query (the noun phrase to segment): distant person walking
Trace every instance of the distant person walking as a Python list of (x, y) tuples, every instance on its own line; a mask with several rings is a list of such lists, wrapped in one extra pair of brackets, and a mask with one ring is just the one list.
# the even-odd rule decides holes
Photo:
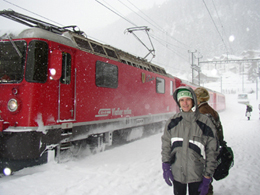
[(248, 104), (246, 104), (246, 114), (245, 115), (248, 119), (249, 121), (250, 119), (252, 110), (252, 106)]
[[(194, 90), (194, 91), (197, 97), (198, 107), (200, 113), (205, 114), (211, 119), (216, 128), (217, 132), (218, 139), (220, 144), (220, 146), (222, 146), (226, 145), (226, 142), (224, 141), (223, 128), (220, 119), (219, 115), (208, 103), (210, 96), (207, 90), (208, 89), (206, 89), (202, 87), (199, 87)], [(209, 187), (209, 191), (208, 191), (207, 195), (213, 195), (213, 184), (212, 186), (213, 179)]]
[(197, 107), (197, 100), (194, 91), (189, 87), (179, 87), (174, 92), (173, 97), (180, 109), (180, 112), (176, 114), (166, 123), (164, 132), (162, 136), (162, 162), (163, 176), (166, 183), (170, 186), (174, 185), (174, 195), (186, 195), (188, 186), (189, 195), (206, 195), (208, 191), (216, 167), (217, 167), (218, 143), (215, 127), (210, 118), (200, 113)]

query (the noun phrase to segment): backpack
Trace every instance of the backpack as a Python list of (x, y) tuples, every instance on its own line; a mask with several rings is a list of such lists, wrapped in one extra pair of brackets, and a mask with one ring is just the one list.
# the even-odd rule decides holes
[(219, 180), (223, 179), (227, 176), (228, 176), (230, 168), (233, 167), (234, 163), (234, 156), (233, 152), (231, 148), (227, 146), (223, 146), (220, 150), (220, 152), (217, 158), (218, 165), (214, 172), (213, 177), (215, 180)]
[(210, 118), (217, 131), (217, 135), (219, 139), (220, 144), (221, 146), (226, 144), (226, 142), (224, 141), (222, 136), (220, 135), (224, 134), (222, 132), (222, 128), (220, 120), (216, 121), (212, 115), (208, 113), (204, 115), (208, 116)]
[[(213, 177), (215, 180), (219, 180), (223, 179), (228, 176), (230, 168), (233, 167), (234, 163), (234, 155), (232, 149), (232, 148), (227, 146), (225, 141), (223, 140), (219, 140), (223, 143), (221, 143), (222, 146), (218, 155), (217, 158), (218, 165), (214, 172)], [(206, 114), (211, 120), (216, 128), (217, 130), (217, 132), (221, 130), (221, 125), (220, 121), (216, 121), (211, 114)]]

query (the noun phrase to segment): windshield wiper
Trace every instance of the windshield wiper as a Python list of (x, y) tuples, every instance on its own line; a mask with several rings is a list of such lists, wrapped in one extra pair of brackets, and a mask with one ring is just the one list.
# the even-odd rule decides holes
[(22, 53), (21, 53), (16, 45), (12, 39), (8, 34), (7, 36), (8, 38), (15, 49), (20, 58), (24, 57), (23, 56)]

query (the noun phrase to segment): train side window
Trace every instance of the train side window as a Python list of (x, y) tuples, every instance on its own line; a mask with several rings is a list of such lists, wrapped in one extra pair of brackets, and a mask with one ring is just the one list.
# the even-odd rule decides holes
[(26, 81), (31, 82), (38, 82), (42, 83), (46, 82), (47, 78), (48, 55), (48, 45), (46, 42), (37, 40), (36, 41), (32, 41), (29, 43), (28, 56), (27, 62), (26, 71), (25, 77)]
[(156, 80), (156, 91), (157, 93), (161, 93), (161, 94), (165, 93), (165, 80), (161, 78), (157, 77)]
[(165, 70), (163, 69), (162, 68), (162, 73), (165, 74), (167, 74)]
[(62, 74), (60, 80), (61, 83), (64, 84), (70, 84), (71, 80), (71, 55), (69, 53), (63, 52), (62, 55)]
[(78, 46), (85, 49), (93, 51), (92, 50), (90, 46), (88, 41), (75, 37), (74, 38)]
[(105, 48), (107, 55), (109, 56), (117, 59), (117, 57), (115, 51), (111, 50), (112, 49)]
[(91, 42), (91, 45), (94, 51), (101, 54), (106, 55), (106, 54), (102, 46), (101, 45), (97, 45), (97, 44)]
[(118, 87), (118, 67), (115, 65), (114, 65), (99, 61), (97, 61), (96, 64), (96, 85), (99, 87), (116, 88)]
[(154, 72), (158, 72), (156, 68), (157, 67), (152, 66), (151, 67)]

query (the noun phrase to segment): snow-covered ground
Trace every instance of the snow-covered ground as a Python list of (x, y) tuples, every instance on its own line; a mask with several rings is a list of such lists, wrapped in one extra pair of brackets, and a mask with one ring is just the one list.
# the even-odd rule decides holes
[[(15, 195), (19, 194), (28, 195), (99, 195), (103, 194), (110, 195), (160, 195), (172, 194), (172, 188), (165, 184), (162, 176), (161, 161), (161, 133), (149, 137), (129, 143), (104, 152), (59, 164), (52, 160), (47, 164), (41, 166), (23, 169), (11, 176), (0, 178), (0, 195)], [(258, 195), (260, 191), (259, 178), (260, 180), (260, 125), (258, 105), (260, 101), (255, 100), (255, 94), (252, 94), (250, 103), (253, 105), (252, 119), (248, 121), (245, 116), (245, 105), (236, 103), (236, 95), (226, 95), (227, 105), (226, 111), (220, 112), (221, 119), (224, 129), (224, 133), (225, 139), (234, 152), (235, 159), (235, 163), (228, 177), (220, 181), (214, 181), (214, 195)]]

